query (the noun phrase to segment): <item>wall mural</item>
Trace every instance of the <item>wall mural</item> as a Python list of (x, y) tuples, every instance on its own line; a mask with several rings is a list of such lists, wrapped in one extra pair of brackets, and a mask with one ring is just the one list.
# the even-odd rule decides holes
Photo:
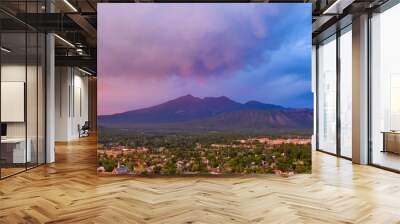
[(274, 173), (286, 175), (311, 172), (311, 137), (313, 125), (313, 102), (311, 88), (311, 4), (229, 4), (106, 4), (99, 4), (98, 31), (98, 125), (98, 175), (190, 175), (259, 174)]

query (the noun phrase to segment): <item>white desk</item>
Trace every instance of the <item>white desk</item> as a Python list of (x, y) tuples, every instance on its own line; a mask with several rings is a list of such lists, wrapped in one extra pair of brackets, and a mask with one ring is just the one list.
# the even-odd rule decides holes
[(14, 145), (13, 150), (13, 158), (12, 162), (15, 163), (22, 163), (31, 162), (31, 139), (27, 138), (27, 143), (26, 152), (25, 149), (25, 138), (4, 138), (6, 139), (1, 139), (1, 144), (8, 145)]

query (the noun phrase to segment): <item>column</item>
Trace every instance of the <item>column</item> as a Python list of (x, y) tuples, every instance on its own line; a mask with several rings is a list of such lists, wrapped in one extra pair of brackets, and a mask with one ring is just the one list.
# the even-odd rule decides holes
[(356, 18), (353, 18), (352, 31), (352, 51), (353, 49), (352, 58), (352, 71), (353, 75), (352, 80), (352, 93), (353, 97), (352, 102), (352, 162), (359, 164), (368, 164), (368, 15), (364, 14)]

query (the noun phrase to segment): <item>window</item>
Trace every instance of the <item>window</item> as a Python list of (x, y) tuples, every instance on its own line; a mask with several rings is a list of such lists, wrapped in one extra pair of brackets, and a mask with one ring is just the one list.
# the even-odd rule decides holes
[(336, 36), (333, 36), (318, 46), (318, 52), (318, 106), (318, 149), (332, 153), (336, 153), (336, 90), (336, 75), (337, 77), (336, 68)]
[(371, 155), (373, 164), (393, 169), (400, 170), (400, 82), (400, 66), (398, 54), (400, 51), (400, 34), (398, 31), (398, 23), (400, 20), (400, 5), (397, 5), (379, 14), (375, 14), (371, 19), (371, 57), (372, 61), (371, 64), (372, 68), (371, 75), (371, 109), (370, 113), (371, 119), (371, 138), (372, 142)]
[(341, 31), (340, 42), (340, 89), (340, 127), (340, 154), (345, 157), (352, 158), (352, 37), (351, 26), (349, 26)]

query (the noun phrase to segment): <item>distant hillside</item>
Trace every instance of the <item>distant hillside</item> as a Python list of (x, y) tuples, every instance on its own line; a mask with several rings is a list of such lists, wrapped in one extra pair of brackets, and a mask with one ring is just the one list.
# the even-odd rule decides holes
[(98, 121), (100, 126), (125, 128), (148, 128), (152, 129), (163, 128), (168, 128), (190, 130), (227, 130), (231, 129), (240, 130), (274, 128), (312, 128), (313, 120), (313, 111), (310, 109), (293, 109), (271, 104), (266, 104), (256, 101), (252, 101), (242, 104), (234, 101), (224, 96), (220, 97), (207, 97), (203, 99), (189, 95), (188, 95), (154, 106), (112, 115), (99, 116)]

